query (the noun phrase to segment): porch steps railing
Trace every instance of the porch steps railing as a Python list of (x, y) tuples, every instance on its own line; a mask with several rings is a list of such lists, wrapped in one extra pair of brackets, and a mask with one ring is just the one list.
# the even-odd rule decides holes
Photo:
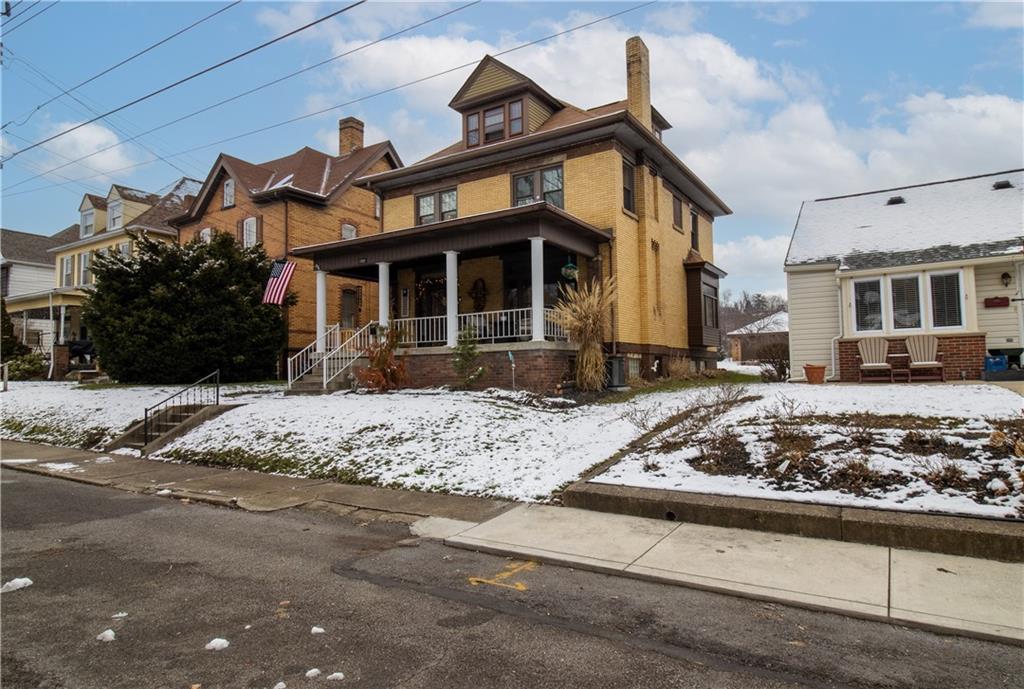
[(219, 369), (189, 385), (144, 410), (141, 438), (136, 442), (141, 442), (139, 449), (148, 445), (158, 437), (172, 430), (195, 414), (207, 407), (220, 405), (220, 373)]
[(332, 326), (323, 334), (296, 354), (288, 359), (288, 384), (290, 388), (298, 380), (311, 371), (320, 363), (326, 353), (334, 350), (342, 343), (340, 323)]
[(325, 356), (322, 369), (323, 381), (323, 388), (327, 389), (331, 382), (352, 366), (358, 359), (365, 355), (370, 345), (377, 339), (378, 327), (377, 321), (371, 321), (361, 328), (353, 332), (349, 338)]

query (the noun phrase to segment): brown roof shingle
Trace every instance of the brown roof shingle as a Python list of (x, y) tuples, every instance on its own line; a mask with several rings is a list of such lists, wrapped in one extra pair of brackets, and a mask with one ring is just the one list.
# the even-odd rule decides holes
[(55, 256), (47, 251), (52, 248), (73, 241), (78, 238), (79, 224), (74, 224), (50, 236), (41, 235), (3, 228), (0, 232), (0, 253), (4, 260), (53, 265)]

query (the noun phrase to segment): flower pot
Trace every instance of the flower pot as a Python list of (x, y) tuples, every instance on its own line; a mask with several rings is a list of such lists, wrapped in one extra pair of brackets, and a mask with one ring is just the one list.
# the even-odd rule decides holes
[(825, 378), (826, 366), (810, 364), (805, 364), (803, 367), (806, 379), (809, 384), (822, 384)]

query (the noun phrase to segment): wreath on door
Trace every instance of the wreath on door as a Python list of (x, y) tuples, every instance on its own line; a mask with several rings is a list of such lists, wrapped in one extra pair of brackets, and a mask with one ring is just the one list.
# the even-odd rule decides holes
[(484, 278), (477, 278), (474, 282), (470, 290), (470, 297), (472, 298), (474, 311), (479, 312), (484, 311), (486, 306), (486, 300), (488, 292)]

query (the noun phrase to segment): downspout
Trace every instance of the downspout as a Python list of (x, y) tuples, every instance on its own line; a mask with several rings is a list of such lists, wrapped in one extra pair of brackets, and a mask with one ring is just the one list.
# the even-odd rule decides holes
[(840, 279), (837, 275), (836, 279), (839, 326), (839, 333), (830, 340), (830, 349), (832, 370), (832, 374), (828, 379), (834, 381), (839, 380), (840, 376), (836, 364), (837, 363), (836, 350), (838, 341), (844, 336), (844, 325), (845, 321), (843, 309), (843, 299)]
[(50, 364), (47, 379), (52, 381), (54, 370), (54, 344), (55, 340), (54, 333), (53, 310), (53, 291), (51, 290), (48, 295), (49, 321), (50, 337), (51, 341), (50, 348)]

